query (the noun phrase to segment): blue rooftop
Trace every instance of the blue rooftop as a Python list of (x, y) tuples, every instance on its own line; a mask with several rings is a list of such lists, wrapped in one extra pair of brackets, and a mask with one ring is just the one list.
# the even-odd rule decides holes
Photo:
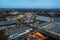
[(5, 26), (15, 25), (18, 24), (18, 21), (10, 21), (8, 22), (4, 21), (0, 23), (0, 27)]

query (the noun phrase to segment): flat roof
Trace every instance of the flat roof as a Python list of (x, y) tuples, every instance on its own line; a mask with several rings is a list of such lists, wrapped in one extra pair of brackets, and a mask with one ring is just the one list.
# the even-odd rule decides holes
[(51, 25), (53, 23), (49, 22), (45, 22), (43, 23), (38, 25), (38, 28), (45, 28)]
[(0, 22), (0, 27), (4, 26), (8, 26), (18, 24), (18, 21), (12, 21), (6, 22), (8, 21), (2, 21), (4, 22)]
[(56, 24), (58, 25), (54, 25), (56, 26), (48, 30), (50, 32), (57, 35), (60, 35), (60, 24)]

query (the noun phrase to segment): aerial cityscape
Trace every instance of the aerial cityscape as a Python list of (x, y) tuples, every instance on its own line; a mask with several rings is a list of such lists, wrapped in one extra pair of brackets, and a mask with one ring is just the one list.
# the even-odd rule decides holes
[(59, 4), (59, 0), (54, 0), (56, 1), (52, 0), (54, 1), (50, 0), (45, 0), (47, 1), (41, 0), (36, 1), (38, 0), (0, 0), (0, 40), (60, 40), (60, 7), (59, 9), (60, 5), (57, 4)]

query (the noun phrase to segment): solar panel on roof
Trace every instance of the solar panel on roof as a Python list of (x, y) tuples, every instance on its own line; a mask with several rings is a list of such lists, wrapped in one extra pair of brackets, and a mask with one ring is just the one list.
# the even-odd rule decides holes
[(40, 24), (39, 23), (38, 28), (45, 28), (49, 26), (50, 26), (51, 22), (46, 22), (44, 23)]
[(56, 22), (60, 22), (60, 18), (54, 18), (55, 23)]
[(37, 15), (36, 20), (48, 21), (50, 21), (50, 18), (45, 16), (38, 16)]
[(0, 27), (3, 26), (8, 26), (18, 24), (18, 21), (10, 21), (8, 22), (4, 21), (0, 23)]
[(16, 38), (27, 33), (31, 31), (32, 29), (28, 27), (20, 27), (22, 28), (18, 28), (14, 30), (7, 32), (7, 35), (12, 39)]
[(57, 24), (56, 26), (48, 30), (55, 33), (60, 34), (60, 24)]

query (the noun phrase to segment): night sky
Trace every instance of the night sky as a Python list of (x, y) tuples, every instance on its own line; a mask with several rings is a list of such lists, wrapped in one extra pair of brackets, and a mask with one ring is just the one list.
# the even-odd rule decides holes
[(0, 8), (60, 8), (60, 0), (0, 0)]

